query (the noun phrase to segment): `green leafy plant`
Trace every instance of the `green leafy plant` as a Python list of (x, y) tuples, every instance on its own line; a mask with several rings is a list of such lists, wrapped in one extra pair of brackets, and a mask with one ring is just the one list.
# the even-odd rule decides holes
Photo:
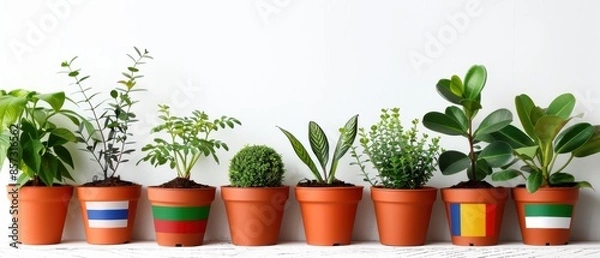
[(232, 117), (222, 116), (219, 118), (211, 121), (208, 115), (204, 112), (196, 110), (192, 112), (191, 116), (180, 117), (170, 114), (170, 107), (166, 105), (159, 105), (159, 118), (163, 122), (151, 130), (152, 133), (166, 132), (170, 139), (155, 138), (154, 143), (145, 145), (141, 150), (148, 153), (138, 163), (142, 161), (149, 162), (156, 167), (160, 165), (168, 164), (171, 169), (176, 169), (178, 178), (189, 180), (190, 178), (192, 169), (201, 157), (205, 157), (212, 156), (215, 161), (219, 164), (219, 160), (216, 154), (216, 150), (222, 148), (229, 151), (227, 144), (219, 140), (210, 137), (212, 133), (221, 129), (230, 128), (234, 128), (235, 124), (241, 125), (240, 121)]
[[(576, 185), (580, 187), (592, 187), (587, 181), (576, 182), (573, 175), (564, 171), (574, 158), (586, 157), (600, 152), (600, 125), (592, 125), (587, 122), (582, 122), (566, 127), (569, 122), (574, 119), (571, 115), (576, 103), (575, 97), (568, 92), (555, 98), (546, 109), (535, 105), (530, 97), (524, 94), (517, 96), (515, 102), (518, 117), (525, 132), (514, 126), (510, 125), (490, 135), (493, 139), (505, 141), (512, 146), (515, 157), (525, 164), (519, 170), (510, 168), (494, 173), (491, 178), (496, 181), (504, 181), (520, 176), (526, 179), (526, 188), (531, 193), (536, 192), (540, 187), (568, 185)], [(565, 162), (560, 165), (556, 162), (562, 153), (569, 156)]]
[(75, 124), (79, 124), (79, 119), (72, 110), (63, 109), (63, 105), (66, 99), (64, 92), (59, 92), (46, 94), (20, 89), (8, 92), (0, 90), (0, 168), (6, 159), (10, 160), (12, 170), (18, 170), (22, 172), (16, 181), (19, 186), (30, 184), (34, 186), (51, 186), (56, 182), (63, 182), (67, 179), (74, 180), (68, 168), (74, 169), (73, 157), (65, 146), (69, 142), (76, 142), (76, 136), (68, 129), (60, 126), (56, 120), (61, 116), (69, 118)]
[(236, 153), (230, 162), (229, 169), (229, 179), (232, 186), (239, 187), (274, 187), (281, 186), (284, 173), (284, 165), (280, 154), (270, 147), (262, 145), (253, 145), (251, 146), (246, 146)]
[(132, 100), (132, 93), (143, 90), (136, 88), (138, 79), (144, 77), (140, 74), (140, 66), (144, 64), (147, 59), (153, 59), (147, 50), (141, 52), (138, 48), (134, 47), (137, 57), (127, 54), (132, 61), (132, 65), (127, 67), (127, 71), (122, 73), (124, 79), (116, 82), (122, 86), (110, 90), (110, 98), (97, 101), (96, 97), (102, 92), (92, 92), (92, 87), (84, 87), (83, 83), (91, 76), (81, 76), (81, 69), (73, 68), (73, 63), (78, 57), (62, 62), (60, 66), (66, 69), (62, 72), (75, 81), (71, 84), (78, 87), (77, 93), (81, 95), (82, 100), (78, 101), (77, 104), (85, 105), (91, 116), (87, 119), (82, 120), (76, 133), (78, 142), (85, 144), (85, 149), (92, 157), (102, 171), (104, 180), (113, 180), (121, 164), (130, 161), (125, 157), (135, 151), (128, 146), (136, 143), (130, 139), (133, 135), (130, 131), (132, 124), (137, 121), (136, 116), (132, 108), (138, 101)]
[(308, 135), (311, 148), (321, 167), (320, 172), (306, 149), (296, 137), (285, 129), (278, 127), (288, 139), (297, 155), (300, 159), (311, 170), (318, 184), (325, 184), (329, 185), (333, 184), (336, 179), (336, 172), (339, 161), (351, 147), (356, 137), (358, 129), (358, 115), (353, 115), (346, 123), (343, 128), (340, 129), (340, 133), (333, 156), (331, 160), (331, 165), (328, 172), (327, 167), (329, 160), (329, 141), (321, 127), (314, 121), (309, 122)]
[[(467, 154), (454, 150), (444, 151), (439, 157), (439, 168), (444, 175), (454, 174), (466, 170), (469, 181), (457, 185), (465, 187), (491, 187), (484, 179), (493, 173), (492, 169), (501, 167), (510, 162), (512, 155), (512, 149), (510, 145), (503, 141), (490, 140), (489, 134), (496, 132), (509, 125), (512, 121), (512, 114), (509, 110), (502, 108), (494, 111), (485, 117), (476, 128), (473, 120), (482, 108), (481, 101), (481, 93), (486, 83), (488, 73), (483, 65), (474, 65), (468, 71), (463, 80), (455, 74), (449, 79), (441, 79), (437, 84), (437, 91), (445, 99), (454, 105), (447, 107), (444, 112), (429, 112), (423, 118), (423, 125), (431, 130), (448, 135), (463, 137), (467, 139), (469, 149)], [(483, 148), (480, 143), (487, 139), (489, 144)]]
[[(360, 144), (363, 154), (358, 154), (357, 147), (351, 147), (351, 154), (357, 160), (350, 165), (358, 165), (364, 176), (364, 180), (373, 186), (382, 186), (386, 188), (401, 189), (417, 189), (423, 187), (432, 176), (437, 164), (437, 158), (440, 154), (439, 137), (431, 138), (426, 134), (419, 135), (417, 127), (419, 121), (416, 119), (412, 121), (412, 127), (407, 130), (401, 124), (399, 108), (382, 109), (379, 122), (371, 126), (369, 132), (363, 128), (359, 128)], [(376, 177), (371, 178), (367, 172), (365, 163), (371, 163), (378, 173)], [(368, 159), (361, 159), (364, 154)]]

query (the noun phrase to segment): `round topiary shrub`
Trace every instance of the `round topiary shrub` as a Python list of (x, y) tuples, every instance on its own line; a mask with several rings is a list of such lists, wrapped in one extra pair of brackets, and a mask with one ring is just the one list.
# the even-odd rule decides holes
[(284, 170), (284, 165), (280, 154), (270, 147), (262, 145), (253, 145), (242, 148), (239, 152), (235, 154), (230, 163), (229, 170), (229, 177), (231, 186), (240, 187), (274, 187), (282, 185)]

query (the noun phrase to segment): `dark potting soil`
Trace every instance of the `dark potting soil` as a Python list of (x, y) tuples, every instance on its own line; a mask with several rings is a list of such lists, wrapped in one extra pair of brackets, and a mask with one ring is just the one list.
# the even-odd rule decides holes
[(117, 177), (109, 177), (103, 180), (98, 180), (90, 182), (88, 182), (82, 185), (82, 186), (87, 187), (104, 187), (125, 186), (130, 186), (139, 185), (137, 184), (129, 181), (123, 180), (121, 180), (119, 176), (115, 176)]
[[(577, 186), (577, 183), (573, 182), (569, 183), (555, 184), (551, 184), (550, 187), (564, 187), (569, 188)], [(524, 184), (520, 184), (515, 187), (525, 188), (527, 186)]]
[(467, 181), (463, 181), (455, 185), (450, 187), (451, 188), (494, 188), (494, 186), (489, 183), (485, 181), (478, 181), (471, 180)]
[(179, 177), (167, 182), (162, 184), (156, 187), (167, 188), (206, 188), (210, 187), (210, 186), (197, 183), (193, 180)]
[(306, 180), (300, 181), (297, 185), (297, 186), (306, 187), (353, 187), (356, 185), (348, 183), (347, 183), (343, 181), (339, 180), (336, 179), (332, 184), (328, 184), (319, 182), (316, 180)]

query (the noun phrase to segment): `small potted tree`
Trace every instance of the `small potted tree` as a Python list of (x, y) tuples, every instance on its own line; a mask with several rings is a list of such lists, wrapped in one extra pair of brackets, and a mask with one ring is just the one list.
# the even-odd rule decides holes
[(95, 93), (91, 89), (82, 85), (91, 76), (81, 76), (81, 69), (76, 69), (73, 64), (77, 57), (61, 63), (65, 74), (75, 82), (71, 83), (78, 87), (77, 93), (82, 99), (76, 103), (84, 106), (89, 114), (88, 118), (82, 120), (76, 133), (76, 140), (85, 146), (84, 150), (89, 154), (101, 172), (100, 179), (95, 176), (93, 180), (77, 187), (77, 194), (80, 204), (87, 242), (91, 244), (120, 244), (130, 242), (135, 220), (138, 200), (141, 193), (141, 185), (121, 179), (117, 173), (124, 163), (128, 161), (127, 156), (135, 151), (130, 146), (134, 143), (131, 128), (132, 124), (137, 121), (136, 116), (132, 109), (137, 102), (133, 98), (132, 94), (139, 91), (137, 83), (139, 78), (144, 77), (140, 73), (140, 67), (147, 60), (152, 58), (147, 50), (142, 51), (134, 47), (138, 56), (127, 55), (132, 61), (132, 65), (127, 67), (127, 71), (122, 73), (124, 80), (118, 81), (119, 86), (110, 91), (108, 99), (99, 100), (100, 91)]
[(245, 146), (230, 160), (229, 173), (230, 186), (221, 186), (221, 196), (225, 203), (232, 243), (236, 245), (249, 246), (260, 246), (277, 244), (285, 205), (289, 195), (289, 186), (282, 185), (284, 166), (280, 154), (270, 147), (262, 145)]
[[(371, 185), (371, 197), (374, 203), (380, 241), (383, 245), (398, 246), (410, 246), (421, 245), (425, 243), (433, 205), (437, 195), (437, 188), (424, 186), (437, 168), (437, 158), (440, 154), (439, 137), (431, 138), (425, 134), (419, 135), (417, 128), (418, 120), (413, 120), (411, 129), (406, 130), (401, 124), (399, 108), (382, 109), (379, 122), (371, 126), (369, 132), (363, 128), (359, 129), (360, 143), (363, 154), (358, 154), (357, 147), (352, 147), (351, 152), (356, 161), (350, 164), (359, 166), (364, 176), (364, 180)], [(377, 172), (375, 177), (370, 176), (366, 169), (366, 163), (371, 163)], [(362, 157), (366, 154), (366, 159)]]
[(317, 158), (320, 168), (318, 168), (301, 142), (292, 134), (283, 128), (279, 128), (288, 139), (297, 155), (313, 174), (315, 178), (314, 180), (306, 180), (299, 182), (295, 188), (296, 198), (300, 204), (306, 239), (309, 245), (331, 246), (336, 245), (346, 245), (351, 243), (357, 206), (362, 197), (363, 186), (356, 186), (337, 179), (336, 174), (339, 161), (351, 147), (356, 137), (358, 129), (358, 114), (348, 120), (340, 132), (329, 170), (327, 166), (330, 160), (328, 139), (320, 126), (314, 121), (309, 122), (309, 140), (311, 148)]
[(472, 246), (493, 245), (497, 244), (503, 216), (505, 204), (508, 197), (508, 189), (503, 187), (494, 187), (484, 180), (487, 176), (492, 174), (494, 168), (499, 168), (510, 162), (512, 154), (512, 147), (504, 141), (491, 141), (485, 146), (480, 145), (482, 141), (489, 138), (490, 134), (498, 131), (512, 122), (512, 113), (508, 110), (502, 108), (494, 111), (481, 120), (479, 126), (475, 126), (474, 119), (481, 109), (481, 94), (487, 79), (487, 73), (485, 67), (481, 65), (474, 65), (469, 70), (462, 81), (456, 74), (449, 79), (441, 79), (437, 84), (438, 93), (445, 99), (454, 105), (447, 107), (444, 112), (429, 112), (423, 118), (424, 126), (439, 133), (466, 138), (468, 145), (468, 153), (452, 150), (444, 151), (439, 157), (439, 167), (442, 173), (447, 175), (465, 171), (469, 179), (449, 188), (441, 189), (442, 198), (445, 203), (446, 211), (452, 242), (456, 245), (468, 245)]
[(194, 110), (190, 116), (181, 117), (172, 115), (168, 105), (159, 105), (159, 118), (163, 122), (152, 129), (152, 133), (166, 132), (166, 140), (161, 137), (155, 138), (153, 143), (143, 146), (142, 151), (148, 153), (138, 163), (145, 161), (155, 166), (166, 165), (177, 171), (177, 178), (157, 186), (148, 186), (148, 197), (151, 202), (157, 243), (162, 246), (197, 246), (202, 244), (209, 215), (210, 206), (215, 197), (216, 187), (200, 184), (191, 179), (192, 169), (201, 158), (210, 156), (218, 163), (220, 163), (215, 150), (222, 148), (228, 150), (227, 144), (219, 140), (210, 137), (212, 133), (220, 129), (231, 128), (241, 124), (236, 118), (224, 116), (212, 121), (205, 112)]
[(0, 167), (8, 159), (10, 176), (17, 184), (7, 185), (8, 195), (11, 205), (10, 213), (13, 217), (10, 229), (18, 231), (18, 234), (13, 233), (18, 239), (12, 239), (11, 246), (15, 247), (19, 243), (36, 245), (55, 244), (61, 241), (68, 205), (73, 193), (73, 186), (63, 184), (66, 180), (74, 180), (69, 170), (74, 168), (73, 160), (69, 150), (64, 146), (77, 140), (71, 130), (59, 125), (57, 119), (61, 116), (69, 118), (74, 124), (79, 124), (79, 119), (72, 111), (62, 108), (66, 98), (64, 92), (59, 92), (46, 94), (20, 89), (8, 92), (0, 90)]
[[(555, 98), (548, 107), (542, 108), (536, 105), (530, 97), (524, 94), (515, 97), (516, 110), (524, 132), (514, 126), (510, 125), (491, 135), (494, 139), (509, 142), (514, 149), (513, 153), (517, 159), (523, 162), (523, 166), (519, 169), (509, 168), (492, 174), (492, 180), (503, 181), (522, 176), (526, 181), (525, 186), (519, 186), (512, 189), (512, 195), (516, 205), (523, 242), (530, 245), (563, 245), (568, 243), (574, 210), (580, 187), (592, 187), (587, 181), (575, 181), (575, 177), (565, 170), (573, 159), (585, 157), (600, 152), (600, 125), (592, 125), (587, 122), (578, 122), (568, 127), (567, 124), (576, 118), (571, 116), (576, 100), (572, 94), (566, 93)], [(562, 153), (569, 157), (566, 161), (560, 159)]]

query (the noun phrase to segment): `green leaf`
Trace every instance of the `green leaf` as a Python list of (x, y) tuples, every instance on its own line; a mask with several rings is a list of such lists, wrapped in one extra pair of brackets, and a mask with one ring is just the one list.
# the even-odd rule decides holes
[(558, 185), (566, 183), (571, 183), (575, 181), (575, 179), (573, 175), (566, 173), (553, 173), (549, 178), (550, 183), (554, 185)]
[(475, 65), (470, 68), (465, 77), (464, 84), (464, 92), (463, 96), (468, 99), (472, 100), (476, 100), (478, 96), (479, 96), (485, 85), (487, 77), (487, 73), (486, 68), (482, 65)]
[(454, 119), (461, 127), (462, 131), (466, 133), (468, 129), (468, 120), (466, 116), (463, 111), (459, 108), (455, 106), (450, 106), (446, 108), (445, 113), (448, 116)]
[(110, 94), (111, 97), (116, 99), (118, 96), (118, 92), (116, 90), (112, 90), (111, 89)]
[(480, 181), (484, 180), (486, 176), (490, 173), (491, 173), (491, 169), (487, 164), (485, 160), (478, 160), (476, 163), (475, 169), (476, 169), (475, 173), (472, 172), (472, 168), (470, 165), (467, 169), (467, 173), (466, 171), (469, 180)]
[(449, 135), (466, 135), (467, 132), (463, 130), (461, 125), (454, 119), (450, 116), (439, 112), (428, 112), (423, 118), (423, 125), (427, 128), (431, 130)]
[(519, 171), (515, 169), (505, 169), (507, 170), (503, 170), (495, 172), (491, 177), (493, 181), (506, 181), (522, 175), (523, 174)]
[(494, 140), (498, 141), (502, 141), (506, 142), (514, 149), (535, 145), (535, 142), (526, 134), (522, 131), (516, 127), (512, 125), (508, 125), (498, 131), (490, 133)]
[(454, 94), (451, 89), (451, 81), (447, 79), (440, 79), (436, 85), (436, 88), (439, 94), (445, 99), (452, 103), (456, 104), (460, 104), (462, 99), (462, 96)]
[(3, 131), (5, 132), (0, 132), (0, 168), (2, 168), (3, 164), (6, 159), (8, 154), (8, 150), (10, 149), (11, 145), (10, 139), (11, 135), (8, 131)]
[(6, 128), (15, 123), (20, 117), (28, 100), (24, 97), (17, 97), (10, 95), (0, 96), (0, 131), (2, 131)]
[(326, 166), (328, 162), (329, 156), (329, 145), (328, 140), (324, 132), (320, 126), (314, 121), (309, 121), (309, 139), (311, 147), (313, 152), (317, 158), (324, 172), (326, 170)]
[(41, 152), (44, 148), (43, 144), (37, 139), (34, 139), (28, 136), (24, 136), (21, 140), (21, 145), (23, 150), (23, 154), (22, 158), (24, 163), (35, 173), (39, 172), (41, 164)]
[(445, 175), (449, 175), (457, 173), (466, 169), (470, 164), (470, 160), (468, 156), (462, 152), (456, 151), (450, 150), (452, 151), (447, 151), (443, 153), (439, 156), (439, 167), (441, 172)]
[(535, 125), (539, 120), (540, 119), (545, 116), (547, 115), (544, 110), (544, 109), (541, 108), (536, 106), (537, 107), (532, 108), (530, 116), (531, 118), (531, 120), (535, 127)]
[(296, 154), (300, 159), (301, 161), (305, 163), (314, 175), (319, 182), (323, 182), (324, 181), (312, 159), (311, 159), (309, 154), (306, 150), (305, 148), (300, 141), (298, 141), (296, 137), (292, 134), (284, 129), (280, 127), (278, 127), (284, 134), (288, 139), (292, 146)]
[(567, 122), (567, 121), (556, 115), (546, 115), (538, 120), (535, 126), (535, 136), (543, 143), (548, 143), (553, 141), (563, 127)]
[(335, 174), (339, 160), (341, 159), (350, 148), (354, 142), (358, 131), (358, 114), (353, 116), (349, 119), (341, 130), (341, 133), (338, 139), (336, 147), (333, 156), (332, 164), (330, 168), (328, 183), (332, 183), (335, 178)]
[(555, 143), (554, 151), (558, 153), (568, 153), (578, 149), (589, 141), (594, 134), (594, 128), (591, 124), (587, 123), (578, 123), (566, 129), (561, 133), (558, 136)]
[(514, 148), (514, 152), (516, 156), (520, 159), (525, 160), (533, 160), (537, 154), (539, 150), (539, 146), (534, 146), (523, 147), (515, 149)]
[(524, 94), (515, 97), (515, 102), (516, 110), (522, 126), (525, 131), (531, 138), (535, 138), (534, 124), (531, 118), (531, 112), (535, 105), (531, 98)]
[(460, 104), (464, 107), (464, 108), (472, 113), (471, 118), (475, 115), (477, 111), (481, 109), (482, 107), (479, 101), (467, 99), (463, 99)]
[(574, 157), (584, 157), (592, 155), (600, 152), (600, 126), (596, 125), (595, 127), (594, 125), (594, 133), (592, 137), (582, 146), (578, 149), (573, 152)]
[(490, 144), (486, 146), (478, 156), (478, 160), (481, 159), (485, 160), (489, 166), (494, 167), (500, 167), (504, 165), (510, 161), (512, 157), (512, 149), (509, 144), (504, 142), (498, 141)]
[(127, 69), (132, 72), (139, 72), (139, 69), (134, 67), (128, 67)]
[(567, 93), (559, 96), (553, 100), (546, 110), (546, 114), (556, 115), (560, 117), (565, 120), (569, 118), (575, 106), (576, 102), (575, 98), (571, 93)]
[(450, 83), (450, 89), (453, 94), (457, 96), (463, 96), (464, 88), (464, 86), (461, 80), (457, 75), (453, 75), (451, 78)]
[(77, 77), (79, 75), (79, 71), (71, 71), (73, 72), (69, 72), (68, 75), (70, 77)]
[(74, 165), (72, 157), (69, 151), (64, 147), (60, 145), (56, 146), (54, 146), (53, 149), (54, 153), (65, 163), (67, 164), (72, 168), (74, 168)]
[(533, 170), (527, 179), (526, 186), (526, 187), (529, 193), (533, 193), (537, 191), (540, 187), (543, 181), (543, 176), (541, 172), (534, 171)]
[(76, 136), (70, 131), (64, 128), (56, 128), (50, 132), (50, 135), (48, 139), (48, 145), (51, 146), (55, 146), (62, 145), (69, 142), (76, 142), (77, 140)]
[(52, 186), (58, 169), (58, 164), (57, 166), (58, 161), (56, 158), (48, 153), (47, 153), (41, 157), (41, 165), (38, 174), (39, 177), (46, 186)]
[(43, 94), (37, 95), (38, 98), (44, 101), (50, 105), (56, 112), (60, 111), (65, 101), (66, 97), (64, 92), (55, 92), (57, 93)]
[(500, 130), (508, 125), (512, 122), (512, 113), (507, 109), (502, 108), (495, 111), (491, 113), (486, 117), (483, 120), (480, 125), (476, 130), (474, 134), (476, 136), (479, 134), (487, 134), (499, 131)]
[(581, 188), (590, 188), (594, 189), (590, 183), (586, 181), (581, 181), (577, 183), (576, 187)]

